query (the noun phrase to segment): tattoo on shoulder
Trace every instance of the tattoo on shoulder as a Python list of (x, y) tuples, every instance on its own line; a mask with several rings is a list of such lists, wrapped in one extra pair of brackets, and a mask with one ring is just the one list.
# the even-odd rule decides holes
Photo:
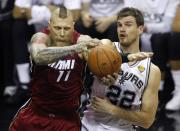
[(43, 43), (48, 44), (49, 40), (49, 37), (45, 34), (40, 32), (35, 34), (34, 34), (31, 39), (31, 43), (36, 43), (34, 42), (39, 43)]

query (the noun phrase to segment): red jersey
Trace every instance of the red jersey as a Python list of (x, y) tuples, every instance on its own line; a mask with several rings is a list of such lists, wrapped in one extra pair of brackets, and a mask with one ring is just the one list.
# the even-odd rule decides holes
[[(56, 62), (46, 65), (33, 65), (32, 78), (33, 78), (31, 82), (32, 94), (32, 104), (39, 108), (49, 112), (53, 112), (56, 113), (71, 110), (75, 110), (79, 107), (79, 103), (81, 92), (83, 88), (83, 73), (85, 66), (85, 61), (81, 60), (78, 56), (77, 54), (74, 55), (65, 57)], [(74, 37), (76, 37), (77, 38), (73, 38), (77, 40), (78, 36), (79, 36), (78, 33), (74, 33)]]

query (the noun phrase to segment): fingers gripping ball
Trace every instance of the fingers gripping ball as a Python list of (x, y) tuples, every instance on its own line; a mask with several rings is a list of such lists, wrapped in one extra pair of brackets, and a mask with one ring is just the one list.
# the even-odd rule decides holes
[(116, 49), (115, 47), (108, 45), (100, 45), (92, 49), (91, 50), (88, 57), (88, 65), (92, 73), (98, 76), (99, 77), (107, 76), (108, 74), (112, 75), (115, 71), (117, 74), (120, 70), (121, 65), (122, 63), (122, 59), (119, 53)]

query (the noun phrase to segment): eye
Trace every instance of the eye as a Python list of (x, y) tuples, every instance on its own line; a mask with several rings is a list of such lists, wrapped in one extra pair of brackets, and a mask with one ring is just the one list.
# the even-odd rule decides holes
[(69, 30), (71, 28), (67, 27), (64, 27), (64, 30)]
[(124, 25), (128, 26), (128, 27), (132, 25), (131, 23), (127, 23)]
[(121, 23), (117, 23), (118, 28), (119, 27), (122, 27), (122, 24)]
[(60, 30), (62, 28), (57, 26), (56, 26), (54, 27), (56, 30)]

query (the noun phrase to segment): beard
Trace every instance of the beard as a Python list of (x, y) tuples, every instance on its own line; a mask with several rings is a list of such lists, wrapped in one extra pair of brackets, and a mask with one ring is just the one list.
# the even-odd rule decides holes
[(137, 38), (135, 37), (132, 39), (128, 39), (128, 38), (121, 41), (120, 39), (120, 42), (121, 46), (126, 47), (126, 48), (130, 46), (134, 43), (136, 42)]

